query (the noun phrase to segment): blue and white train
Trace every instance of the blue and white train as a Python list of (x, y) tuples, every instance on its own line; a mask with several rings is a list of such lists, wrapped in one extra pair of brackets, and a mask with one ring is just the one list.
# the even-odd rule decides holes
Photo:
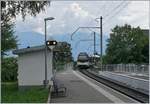
[(83, 52), (79, 53), (77, 60), (77, 67), (80, 68), (89, 68), (90, 66), (90, 62), (88, 54), (86, 52)]

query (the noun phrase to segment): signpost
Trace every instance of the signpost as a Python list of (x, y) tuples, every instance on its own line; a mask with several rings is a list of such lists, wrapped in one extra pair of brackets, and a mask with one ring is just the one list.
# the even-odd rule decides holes
[[(54, 40), (48, 40), (48, 41), (46, 41), (46, 47), (47, 47), (51, 49), (51, 57), (52, 57), (50, 65), (51, 64), (52, 72), (54, 74), (54, 70), (53, 70), (53, 50), (55, 46), (57, 45), (57, 41)], [(47, 78), (47, 73), (45, 75), (46, 78)], [(47, 57), (47, 56), (46, 56)], [(47, 60), (46, 61), (47, 61)], [(47, 67), (47, 66), (46, 66)], [(46, 72), (47, 72), (47, 71)], [(45, 80), (46, 81), (46, 80)]]

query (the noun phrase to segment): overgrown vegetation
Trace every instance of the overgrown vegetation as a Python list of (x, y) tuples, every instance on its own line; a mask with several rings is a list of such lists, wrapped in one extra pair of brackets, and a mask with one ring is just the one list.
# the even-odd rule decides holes
[(2, 82), (8, 82), (13, 81), (17, 81), (17, 74), (18, 76), (17, 72), (18, 68), (17, 62), (17, 58), (13, 57), (9, 57), (7, 58), (3, 58), (1, 65), (2, 64), (1, 70), (2, 68), (1, 73), (1, 78)]
[(148, 52), (149, 54), (149, 48), (148, 50), (149, 45), (148, 34), (144, 34), (140, 27), (135, 28), (130, 26), (130, 25), (125, 24), (124, 26), (116, 26), (113, 30), (112, 28), (112, 33), (110, 35), (110, 39), (108, 39), (108, 42), (106, 52), (106, 56), (103, 57), (103, 62), (107, 64), (111, 64), (128, 63), (137, 63), (135, 64), (144, 63), (149, 63), (148, 59), (149, 57)]
[(2, 101), (0, 102), (5, 103), (46, 103), (47, 101), (48, 96), (49, 92), (48, 89), (46, 89), (42, 87), (33, 87), (27, 90), (18, 90), (18, 87), (17, 82), (10, 82), (12, 83), (8, 82), (10, 83), (2, 83), (1, 90), (1, 95), (2, 99), (1, 97)]
[(69, 43), (65, 42), (59, 42), (57, 46), (56, 46), (54, 50), (55, 50), (54, 55), (54, 59), (53, 57), (54, 61), (53, 59), (54, 63), (54, 69), (58, 70), (56, 71), (64, 70), (65, 68), (65, 66), (66, 64), (71, 62), (72, 60), (71, 45)]

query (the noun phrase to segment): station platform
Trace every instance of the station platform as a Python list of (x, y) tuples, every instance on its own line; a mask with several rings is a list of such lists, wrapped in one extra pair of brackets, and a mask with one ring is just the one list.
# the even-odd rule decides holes
[(67, 88), (67, 92), (66, 97), (51, 97), (50, 103), (136, 103), (138, 102), (133, 99), (128, 97), (127, 96), (115, 91), (115, 90), (112, 89), (107, 87), (84, 75), (78, 71), (68, 70), (56, 74), (57, 80), (58, 78), (60, 82), (63, 83), (66, 88)]

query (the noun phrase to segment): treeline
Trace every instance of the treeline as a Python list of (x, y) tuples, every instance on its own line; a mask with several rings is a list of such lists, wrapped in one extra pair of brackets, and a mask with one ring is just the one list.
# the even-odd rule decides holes
[(103, 56), (103, 63), (106, 64), (118, 64), (122, 63), (126, 64), (129, 63), (140, 64), (145, 63), (149, 63), (149, 31), (147, 30), (143, 30), (139, 27), (134, 28), (129, 25), (125, 24), (124, 26), (116, 26), (113, 30), (112, 28), (112, 33), (110, 34), (110, 38), (106, 41), (108, 42), (106, 51), (106, 55)]

